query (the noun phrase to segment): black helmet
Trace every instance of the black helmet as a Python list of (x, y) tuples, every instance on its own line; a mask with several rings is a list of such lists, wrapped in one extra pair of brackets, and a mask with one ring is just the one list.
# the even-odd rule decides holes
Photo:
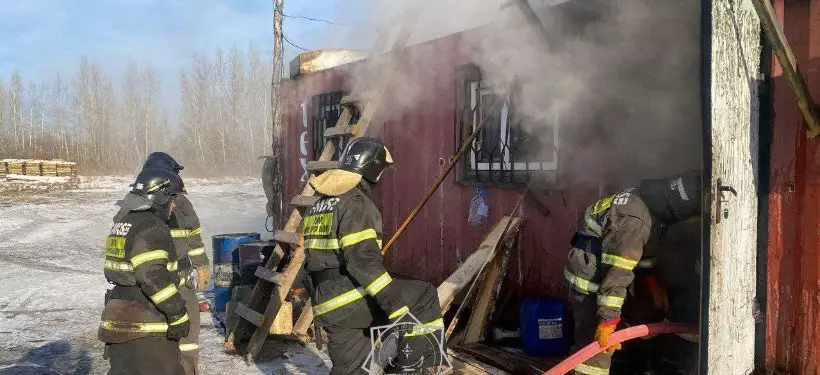
[(364, 179), (372, 183), (377, 183), (384, 169), (393, 163), (392, 157), (382, 142), (374, 138), (362, 137), (350, 141), (340, 158), (340, 169), (360, 174)]
[(178, 174), (182, 170), (184, 169), (184, 166), (180, 165), (175, 159), (168, 154), (164, 152), (152, 152), (146, 159), (144, 163), (143, 168), (144, 169), (152, 167), (156, 167), (168, 169)]
[(701, 213), (701, 174), (699, 170), (691, 170), (678, 175), (664, 179), (642, 181), (639, 190), (639, 194), (653, 214), (666, 224), (671, 224), (686, 220)]
[(168, 169), (156, 167), (150, 167), (142, 170), (138, 175), (134, 184), (131, 185), (132, 189), (124, 199), (117, 202), (117, 205), (135, 211), (140, 211), (147, 210), (155, 206), (161, 207), (167, 205), (174, 196), (183, 192), (183, 183), (181, 178), (175, 173)]

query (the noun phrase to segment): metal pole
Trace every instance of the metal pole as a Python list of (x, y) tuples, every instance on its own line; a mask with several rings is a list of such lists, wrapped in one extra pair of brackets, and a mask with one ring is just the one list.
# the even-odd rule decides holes
[(486, 112), (481, 121), (470, 136), (466, 139), (445, 170), (439, 176), (435, 183), (428, 189), (427, 193), (405, 220), (396, 232), (382, 249), (382, 254), (385, 254), (389, 249), (397, 240), (400, 235), (405, 231), (407, 227), (418, 214), (427, 202), (432, 196), (460, 159), (467, 151), (471, 145), (488, 121), (491, 115), (500, 109), (504, 102), (502, 100), (496, 99), (488, 112)]

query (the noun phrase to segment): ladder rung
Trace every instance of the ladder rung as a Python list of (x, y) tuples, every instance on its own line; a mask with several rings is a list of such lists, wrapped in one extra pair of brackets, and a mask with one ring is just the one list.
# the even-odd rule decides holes
[(369, 101), (372, 96), (372, 90), (366, 91), (361, 93), (355, 94), (350, 94), (343, 96), (340, 102), (341, 105), (352, 105), (363, 104), (362, 101)]
[(257, 327), (261, 326), (263, 317), (261, 313), (253, 310), (245, 305), (241, 303), (237, 303), (235, 309), (236, 314), (252, 324)]
[(255, 272), (255, 276), (272, 283), (279, 285), (282, 281), (283, 275), (268, 268), (263, 266), (259, 266)]
[(324, 133), (324, 138), (335, 138), (350, 137), (355, 136), (354, 128), (353, 126), (345, 127), (334, 126), (326, 129)]
[(316, 202), (321, 198), (317, 196), (306, 196), (300, 195), (294, 197), (290, 202), (291, 205), (296, 207), (303, 208), (308, 208), (313, 207)]
[(283, 230), (276, 230), (273, 234), (273, 240), (282, 243), (291, 245), (295, 247), (300, 245), (299, 237), (298, 233), (282, 231)]
[(370, 91), (359, 94), (349, 94), (342, 97), (340, 104), (344, 106), (350, 106), (359, 104), (359, 102), (370, 99), (371, 93)]
[(326, 171), (331, 169), (335, 169), (339, 168), (340, 162), (338, 161), (308, 161), (306, 168), (308, 172), (313, 173), (318, 173)]

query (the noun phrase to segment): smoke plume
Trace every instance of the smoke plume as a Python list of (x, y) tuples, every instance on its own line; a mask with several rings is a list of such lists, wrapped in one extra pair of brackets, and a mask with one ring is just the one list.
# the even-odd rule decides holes
[[(402, 64), (396, 74), (385, 111), (388, 117), (418, 108), (430, 100), (415, 84), (422, 76), (432, 74), (426, 66), (434, 66), (449, 53), (464, 54), (480, 67), (484, 86), (489, 86), (496, 94), (513, 96), (517, 114), (525, 118), (524, 128), (535, 135), (549, 132), (552, 126), (558, 126), (559, 170), (564, 182), (631, 183), (638, 179), (665, 176), (690, 168), (699, 168), (701, 151), (700, 96), (700, 2), (673, 0), (609, 0), (529, 1), (546, 31), (545, 35), (527, 23), (516, 4), (502, 8), (503, 0), (448, 0), (430, 1), (408, 0), (367, 0), (365, 14), (367, 27), (386, 23), (397, 27), (414, 6), (424, 9), (416, 21), (410, 43), (415, 44), (466, 30), (457, 50), (450, 51), (419, 46), (414, 48), (413, 63)], [(373, 85), (383, 57), (358, 66), (353, 73), (353, 91), (357, 92)], [(345, 36), (360, 39), (361, 28)], [(543, 146), (542, 153), (553, 152), (552, 145)], [(452, 87), (452, 80), (436, 83)]]

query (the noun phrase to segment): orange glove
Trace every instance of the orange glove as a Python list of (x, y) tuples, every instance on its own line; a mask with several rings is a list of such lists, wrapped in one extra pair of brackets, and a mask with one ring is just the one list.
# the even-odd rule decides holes
[(655, 275), (650, 275), (645, 277), (645, 280), (648, 286), (653, 299), (653, 303), (655, 307), (663, 311), (664, 314), (668, 313), (669, 307), (669, 303), (668, 294), (665, 288), (661, 284), (658, 279)]
[(608, 341), (609, 337), (615, 330), (621, 318), (617, 318), (606, 322), (599, 323), (596, 329), (595, 335), (595, 339), (600, 346), (605, 349), (602, 352), (605, 354), (610, 354), (617, 350), (621, 349), (622, 347), (621, 343), (616, 343), (610, 346)]

